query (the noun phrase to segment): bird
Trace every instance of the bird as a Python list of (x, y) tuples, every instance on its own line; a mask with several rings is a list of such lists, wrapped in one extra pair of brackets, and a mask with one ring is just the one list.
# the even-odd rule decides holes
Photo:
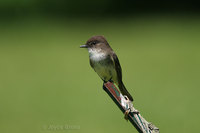
[(98, 36), (93, 36), (87, 40), (86, 44), (80, 46), (80, 48), (87, 48), (89, 53), (89, 55), (90, 65), (103, 81), (105, 83), (109, 81), (116, 84), (120, 90), (120, 92), (128, 97), (130, 101), (133, 101), (133, 99), (131, 95), (127, 90), (122, 80), (122, 71), (121, 66), (119, 60), (117, 56), (113, 50), (110, 46), (105, 37), (101, 35), (96, 35)]

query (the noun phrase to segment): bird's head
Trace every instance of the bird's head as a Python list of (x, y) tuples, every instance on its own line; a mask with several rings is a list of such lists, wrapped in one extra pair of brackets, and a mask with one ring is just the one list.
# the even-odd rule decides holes
[(88, 40), (86, 43), (86, 44), (80, 46), (80, 48), (86, 48), (91, 49), (100, 48), (104, 47), (108, 45), (108, 43), (105, 38), (104, 36), (94, 36), (89, 39)]

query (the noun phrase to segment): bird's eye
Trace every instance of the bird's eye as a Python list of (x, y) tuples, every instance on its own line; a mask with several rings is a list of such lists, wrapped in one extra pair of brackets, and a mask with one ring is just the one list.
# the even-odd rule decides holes
[(96, 43), (97, 42), (92, 42), (91, 45), (95, 45)]

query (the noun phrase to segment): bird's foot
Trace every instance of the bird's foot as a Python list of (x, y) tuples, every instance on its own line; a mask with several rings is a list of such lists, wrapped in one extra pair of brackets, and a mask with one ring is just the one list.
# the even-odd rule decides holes
[(112, 83), (113, 83), (112, 76), (108, 81)]

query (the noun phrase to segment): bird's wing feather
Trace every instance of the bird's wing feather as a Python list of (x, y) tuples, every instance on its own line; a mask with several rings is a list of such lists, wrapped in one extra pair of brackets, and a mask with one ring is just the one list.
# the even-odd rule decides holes
[(118, 82), (119, 86), (118, 84), (120, 90), (122, 94), (128, 96), (129, 100), (133, 101), (133, 98), (132, 97), (125, 87), (122, 81), (122, 70), (117, 56), (113, 51), (111, 58), (113, 60), (115, 67), (116, 72), (117, 74)]
[(118, 79), (118, 83), (120, 83), (122, 80), (122, 70), (117, 56), (113, 51), (111, 58), (113, 61), (117, 75)]

